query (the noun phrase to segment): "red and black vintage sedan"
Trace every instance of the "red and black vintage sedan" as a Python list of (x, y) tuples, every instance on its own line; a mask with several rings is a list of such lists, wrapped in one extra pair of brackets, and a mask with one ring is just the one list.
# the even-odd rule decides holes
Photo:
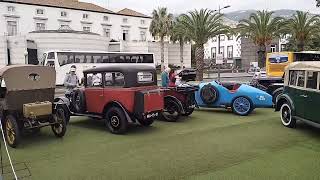
[(69, 111), (71, 115), (80, 116), (87, 116), (104, 120), (106, 125), (111, 132), (117, 134), (122, 134), (126, 132), (129, 124), (138, 122), (143, 126), (148, 126), (152, 124), (154, 120), (164, 108), (164, 97), (163, 92), (157, 85), (157, 76), (155, 68), (145, 65), (137, 65), (133, 66), (127, 65), (108, 65), (108, 66), (89, 69), (84, 71), (84, 87), (75, 89), (73, 91), (67, 98), (61, 98), (57, 101), (69, 101)]

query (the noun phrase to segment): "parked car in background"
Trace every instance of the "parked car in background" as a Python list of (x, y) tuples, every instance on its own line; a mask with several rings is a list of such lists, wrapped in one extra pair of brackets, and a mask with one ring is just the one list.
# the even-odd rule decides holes
[(217, 81), (213, 81), (208, 83), (200, 83), (199, 88), (195, 95), (196, 100), (198, 107), (204, 107), (213, 108), (224, 107), (226, 108), (231, 107), (233, 112), (238, 115), (246, 116), (252, 112), (255, 108), (272, 107), (273, 105), (272, 100), (272, 96), (267, 93), (263, 91), (248, 85), (235, 83), (222, 83)]
[(287, 66), (285, 70), (284, 86), (284, 90), (282, 95), (278, 97), (276, 105), (276, 111), (280, 111), (280, 115), (281, 121), (284, 126), (292, 128), (295, 127), (297, 119), (315, 126), (320, 127), (319, 111), (320, 101), (320, 62), (294, 62)]
[(57, 102), (68, 102), (69, 106), (70, 114), (74, 116), (86, 116), (96, 118), (104, 121), (111, 133), (122, 134), (126, 132), (130, 123), (139, 123), (143, 126), (150, 126), (154, 121), (154, 120), (162, 111), (164, 107), (164, 99), (163, 92), (157, 85), (157, 76), (155, 68), (147, 65), (137, 65), (133, 66), (127, 65), (111, 65), (89, 69), (84, 71), (84, 87), (82, 88), (74, 89), (70, 96), (65, 98), (58, 98)]
[(11, 65), (0, 69), (0, 79), (1, 83), (0, 92), (0, 114), (2, 127), (5, 133), (6, 142), (12, 147), (16, 147), (20, 143), (23, 132), (30, 131), (36, 132), (40, 130), (40, 128), (47, 126), (51, 126), (53, 133), (60, 138), (64, 136), (66, 132), (66, 119), (69, 118), (65, 116), (64, 107), (67, 105), (62, 102), (54, 102), (56, 73), (53, 67), (49, 67), (26, 65)]
[(187, 81), (195, 81), (196, 77), (196, 70), (192, 68), (185, 68), (181, 70), (180, 69), (177, 73), (178, 76), (182, 78), (180, 79), (183, 81), (189, 82)]

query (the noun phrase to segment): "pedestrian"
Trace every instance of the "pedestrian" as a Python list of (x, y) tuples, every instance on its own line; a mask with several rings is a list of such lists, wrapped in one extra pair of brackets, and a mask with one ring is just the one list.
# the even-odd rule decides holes
[(162, 87), (168, 87), (169, 85), (169, 73), (171, 69), (169, 67), (165, 69), (161, 74), (161, 79)]
[(70, 69), (70, 72), (66, 74), (66, 76), (64, 80), (64, 85), (67, 89), (66, 94), (70, 94), (70, 93), (73, 89), (79, 85), (79, 79), (77, 75), (76, 74), (76, 66), (74, 65), (72, 65)]
[(172, 68), (169, 73), (169, 87), (175, 87), (176, 77), (176, 76), (175, 72)]

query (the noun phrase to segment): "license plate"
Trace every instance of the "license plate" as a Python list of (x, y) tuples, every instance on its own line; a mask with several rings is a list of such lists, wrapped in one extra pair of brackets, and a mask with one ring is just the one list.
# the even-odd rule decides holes
[(195, 105), (192, 105), (187, 108), (191, 108), (189, 109), (194, 108), (195, 108)]
[(158, 116), (158, 112), (154, 113), (151, 113), (146, 115), (147, 119), (157, 117)]

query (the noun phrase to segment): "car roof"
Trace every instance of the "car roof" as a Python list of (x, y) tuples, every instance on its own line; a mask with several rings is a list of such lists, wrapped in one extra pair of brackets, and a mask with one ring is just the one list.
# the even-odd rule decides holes
[(130, 72), (147, 71), (155, 71), (155, 67), (154, 67), (151, 65), (145, 65), (135, 64), (131, 64), (129, 65), (109, 65), (93, 68), (88, 69), (83, 71), (85, 73), (103, 72)]
[(307, 70), (316, 71), (320, 71), (320, 62), (318, 61), (307, 61), (303, 62), (294, 62), (290, 64), (286, 67), (286, 70)]

